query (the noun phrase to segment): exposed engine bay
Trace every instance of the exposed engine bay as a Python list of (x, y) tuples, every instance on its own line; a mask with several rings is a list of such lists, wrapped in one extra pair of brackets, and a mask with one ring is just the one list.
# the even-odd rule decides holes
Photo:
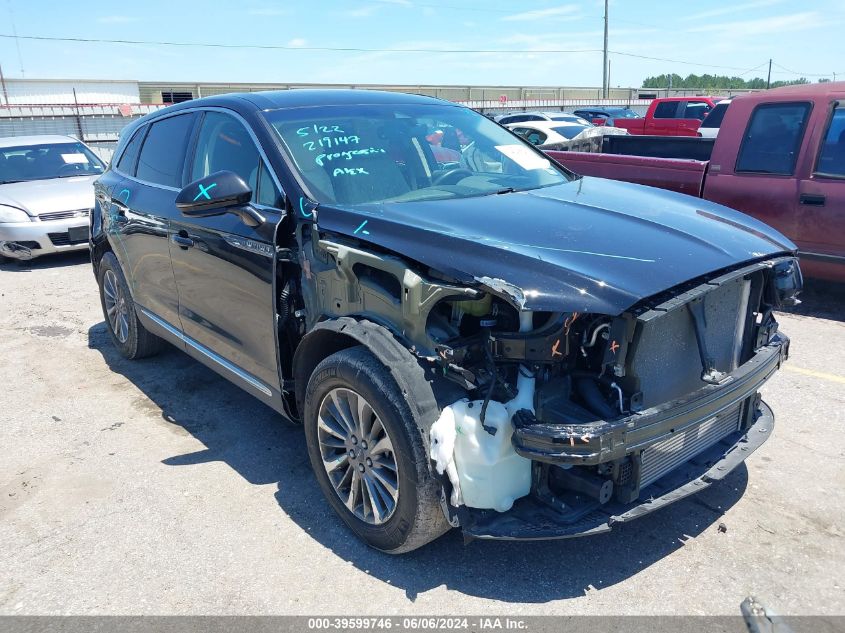
[(642, 301), (618, 316), (581, 312), (547, 312), (522, 310), (514, 290), (494, 279), (467, 286), (432, 270), (416, 270), (398, 257), (361, 248), (355, 242), (320, 240), (316, 245), (307, 241), (304, 269), (316, 280), (314, 294), (304, 288), (305, 313), (333, 316), (356, 315), (403, 330), (393, 332), (460, 397), (449, 402), (427, 433), (432, 461), (444, 485), (444, 508), (454, 525), (476, 524), (480, 536), (526, 536), (507, 522), (527, 503), (533, 504), (529, 514), (536, 517), (538, 505), (555, 514), (554, 521), (575, 524), (601, 506), (637, 502), (643, 490), (695, 456), (749, 427), (759, 415), (758, 387), (775, 371), (788, 352), (788, 339), (780, 335), (772, 310), (795, 302), (802, 283), (794, 257), (786, 256), (757, 262), (695, 281)]

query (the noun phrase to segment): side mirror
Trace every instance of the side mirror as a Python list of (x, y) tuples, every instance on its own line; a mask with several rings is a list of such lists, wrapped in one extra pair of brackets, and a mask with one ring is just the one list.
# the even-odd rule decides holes
[(251, 200), (252, 191), (240, 176), (230, 171), (219, 171), (191, 183), (182, 189), (176, 199), (176, 205), (183, 215), (190, 217), (208, 217), (225, 213), (227, 208), (245, 205)]
[(188, 217), (209, 217), (232, 213), (239, 215), (242, 221), (249, 226), (255, 227), (263, 223), (264, 219), (257, 211), (248, 205), (252, 196), (252, 191), (240, 176), (230, 171), (219, 171), (191, 183), (182, 189), (177, 196), (175, 204), (182, 214)]

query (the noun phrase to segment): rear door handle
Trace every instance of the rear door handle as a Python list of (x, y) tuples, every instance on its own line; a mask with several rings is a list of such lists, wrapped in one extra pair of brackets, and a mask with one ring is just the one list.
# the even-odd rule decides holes
[(186, 232), (180, 230), (181, 233), (172, 235), (172, 242), (178, 245), (180, 248), (185, 249), (190, 248), (194, 246), (194, 240), (188, 237)]
[(819, 194), (800, 194), (799, 201), (801, 204), (815, 206), (824, 206), (826, 202), (826, 196)]

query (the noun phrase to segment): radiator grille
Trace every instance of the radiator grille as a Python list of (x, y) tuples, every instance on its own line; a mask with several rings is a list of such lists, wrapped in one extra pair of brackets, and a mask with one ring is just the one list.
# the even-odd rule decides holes
[(78, 217), (88, 217), (90, 210), (88, 209), (80, 209), (76, 210), (61, 211), (44, 213), (38, 216), (41, 221), (48, 221), (73, 218)]
[(697, 426), (646, 448), (642, 455), (641, 480), (640, 487), (644, 488), (677, 467), (739, 428), (741, 405), (737, 405), (717, 417), (709, 419)]
[(64, 232), (62, 233), (48, 233), (48, 237), (55, 246), (78, 245), (89, 242), (87, 236), (77, 239), (71, 239), (68, 232)]

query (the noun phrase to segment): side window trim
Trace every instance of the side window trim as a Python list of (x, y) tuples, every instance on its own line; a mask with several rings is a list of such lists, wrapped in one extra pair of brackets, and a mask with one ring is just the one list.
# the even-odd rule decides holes
[[(192, 128), (191, 135), (193, 135), (195, 129), (197, 118), (195, 110), (178, 110), (176, 112), (160, 117), (154, 119), (145, 124), (146, 129), (144, 138), (139, 149), (135, 167), (135, 175), (125, 175), (134, 181), (144, 185), (169, 191), (179, 192), (182, 187), (173, 187), (169, 185), (148, 181), (137, 177), (137, 165), (146, 143), (149, 132), (154, 124), (176, 116), (185, 115), (190, 115), (192, 119)], [(182, 175), (182, 184), (184, 184), (184, 171)], [(187, 157), (187, 145), (186, 147), (186, 159)], [(184, 160), (183, 162), (183, 170), (184, 168)]]
[[(123, 176), (134, 177), (136, 170), (140, 151), (142, 147), (149, 129), (149, 124), (145, 124), (138, 127), (129, 139), (118, 156), (113, 160), (114, 164), (114, 170)], [(121, 162), (136, 136), (138, 137), (139, 141), (138, 151), (135, 156), (129, 171), (125, 171), (119, 167), (119, 163)]]
[[(734, 174), (757, 175), (773, 177), (794, 177), (803, 145), (803, 141), (813, 110), (814, 103), (810, 101), (771, 101), (757, 104), (752, 111), (742, 137), (736, 160), (734, 164)], [(805, 117), (801, 130), (796, 139), (796, 150), (791, 169), (789, 173), (775, 173), (743, 169), (739, 168), (750, 132), (751, 127), (758, 112), (764, 109), (781, 106), (802, 106), (806, 108)]]
[(827, 143), (827, 137), (833, 124), (837, 109), (841, 109), (845, 110), (845, 103), (835, 100), (828, 105), (828, 114), (823, 133), (819, 138), (819, 142), (813, 166), (812, 176), (821, 178), (839, 180), (845, 180), (845, 174), (830, 173), (819, 171), (819, 164)]
[(194, 164), (197, 157), (196, 153), (200, 132), (207, 113), (216, 112), (234, 119), (247, 133), (257, 152), (259, 160), (258, 171), (256, 175), (256, 186), (251, 203), (256, 206), (284, 211), (278, 207), (271, 207), (257, 202), (260, 192), (261, 173), (265, 170), (270, 174), (271, 178), (279, 192), (280, 200), (284, 195), (284, 190), (270, 165), (267, 157), (253, 131), (243, 118), (235, 112), (222, 108), (209, 107), (197, 110), (198, 114), (197, 118), (188, 147), (189, 157), (186, 156), (183, 175), (183, 184), (188, 185), (187, 180), (193, 172)]

